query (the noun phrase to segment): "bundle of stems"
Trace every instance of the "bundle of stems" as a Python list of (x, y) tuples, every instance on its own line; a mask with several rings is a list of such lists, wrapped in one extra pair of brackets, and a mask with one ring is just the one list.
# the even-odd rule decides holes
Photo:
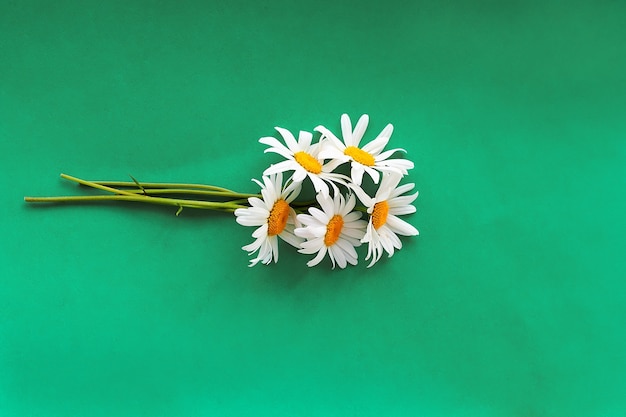
[[(178, 208), (176, 215), (179, 215), (183, 208), (205, 209), (226, 212), (234, 212), (237, 208), (249, 208), (248, 197), (262, 197), (258, 194), (240, 193), (225, 188), (208, 185), (181, 183), (156, 183), (140, 182), (131, 176), (132, 182), (114, 181), (93, 181), (85, 180), (65, 174), (61, 174), (62, 178), (90, 187), (111, 193), (103, 195), (77, 196), (33, 197), (25, 197), (24, 200), (29, 203), (68, 203), (114, 201), (124, 201), (173, 206)], [(181, 198), (192, 196), (195, 198)]]

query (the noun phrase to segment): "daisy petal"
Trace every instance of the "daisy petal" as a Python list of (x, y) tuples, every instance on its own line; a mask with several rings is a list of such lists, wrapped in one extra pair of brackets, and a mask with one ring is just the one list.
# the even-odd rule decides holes
[(303, 241), (303, 239), (296, 236), (292, 232), (285, 230), (281, 234), (277, 235), (283, 240), (292, 246), (298, 248), (300, 248), (300, 246)]
[(288, 151), (289, 149), (282, 143), (277, 139), (273, 137), (269, 136), (267, 137), (263, 137), (258, 140), (261, 143), (273, 148), (283, 148), (283, 149)]
[(298, 165), (297, 166), (291, 179), (296, 183), (301, 184), (307, 176), (307, 172)]
[(356, 185), (360, 186), (362, 183), (362, 178), (365, 171), (363, 167), (364, 166), (357, 162), (352, 162), (351, 176), (352, 180)]
[(346, 147), (330, 130), (325, 127), (320, 125), (321, 126), (317, 126), (314, 130), (322, 134), (323, 137), (329, 140), (330, 144), (343, 153)]
[(347, 156), (341, 151), (332, 145), (330, 145), (322, 148), (318, 154), (318, 158), (321, 160), (326, 160), (330, 159), (333, 160), (337, 159), (342, 161), (340, 162), (345, 162), (349, 160), (349, 157)]
[(251, 226), (255, 227), (257, 226), (261, 226), (266, 223), (267, 219), (254, 216), (245, 216), (241, 215), (236, 218), (236, 222), (243, 226)]
[(388, 225), (393, 232), (403, 235), (408, 236), (418, 235), (419, 233), (417, 229), (405, 221), (400, 219), (394, 215), (388, 215), (386, 225)]
[(314, 207), (309, 208), (309, 213), (314, 217), (322, 224), (327, 224), (330, 219), (326, 214), (325, 212)]
[(255, 230), (252, 234), (252, 237), (256, 239), (260, 238), (265, 237), (267, 236), (268, 226), (267, 222), (260, 227)]
[(288, 148), (294, 153), (299, 151), (302, 150), (295, 138), (293, 134), (288, 130), (280, 127), (275, 127), (276, 130), (280, 133), (284, 140)]
[(416, 208), (414, 206), (410, 205), (404, 205), (406, 206), (402, 206), (394, 207), (389, 209), (389, 214), (392, 214), (396, 216), (401, 215), (406, 215), (411, 214), (416, 212)]
[(368, 196), (362, 188), (353, 184), (348, 184), (349, 188), (353, 191), (354, 191), (358, 198), (365, 206), (370, 207), (374, 205), (375, 204), (375, 200)]
[(277, 263), (279, 254), (278, 251), (278, 240), (276, 236), (272, 236), (267, 239), (270, 243), (272, 252), (274, 255), (274, 262)]
[(388, 150), (379, 154), (374, 159), (378, 162), (385, 160), (386, 160), (395, 153), (398, 152), (407, 152), (403, 149), (399, 148), (395, 148), (395, 149)]
[(338, 266), (342, 269), (344, 269), (347, 265), (346, 257), (341, 249), (338, 248), (334, 246), (330, 248), (329, 249), (332, 254), (333, 254)]
[(366, 173), (370, 176), (375, 184), (378, 184), (379, 180), (380, 180), (380, 176), (379, 172), (372, 168), (367, 166), (364, 166), (364, 169)]
[(409, 170), (414, 168), (414, 163), (408, 160), (404, 159), (387, 159), (389, 160), (382, 161), (377, 165), (391, 168), (395, 168), (399, 170), (404, 174)]
[(341, 124), (342, 134), (344, 142), (347, 146), (355, 146), (353, 140), (352, 127), (350, 119), (348, 115), (344, 113), (341, 117)]
[(326, 254), (327, 250), (325, 246), (322, 246), (319, 251), (317, 255), (313, 259), (308, 262), (307, 261), (307, 266), (311, 267), (316, 265), (320, 263)]
[(360, 219), (362, 217), (362, 213), (358, 211), (354, 211), (343, 216), (344, 218), (344, 222), (347, 223), (353, 222)]
[(384, 148), (387, 144), (390, 138), (388, 137), (380, 137), (370, 142), (364, 146), (363, 146), (362, 150), (369, 153), (373, 155), (378, 155)]
[(331, 173), (340, 165), (344, 163), (349, 161), (349, 158), (344, 155), (339, 157), (335, 158), (323, 165), (322, 171), (325, 173)]
[(417, 192), (416, 194), (398, 197), (396, 197), (389, 199), (389, 207), (392, 208), (406, 206), (411, 204), (417, 197)]
[(328, 186), (324, 180), (323, 180), (319, 177), (315, 175), (308, 175), (309, 178), (313, 184), (315, 191), (320, 194), (327, 197), (329, 196), (329, 190)]
[(283, 172), (297, 169), (298, 164), (291, 160), (286, 160), (278, 163), (270, 165), (263, 173), (263, 175), (270, 175), (275, 174), (279, 172)]
[(311, 144), (313, 135), (309, 132), (305, 131), (301, 131), (299, 132), (298, 143), (302, 150), (305, 150), (309, 148)]
[[(413, 183), (408, 183), (394, 189), (390, 194), (389, 198), (394, 198), (400, 195), (412, 190), (415, 186), (415, 184)], [(416, 196), (417, 198), (417, 193)]]
[(367, 128), (369, 121), (369, 117), (366, 113), (360, 117), (352, 133), (352, 140), (353, 146), (358, 147), (363, 136)]

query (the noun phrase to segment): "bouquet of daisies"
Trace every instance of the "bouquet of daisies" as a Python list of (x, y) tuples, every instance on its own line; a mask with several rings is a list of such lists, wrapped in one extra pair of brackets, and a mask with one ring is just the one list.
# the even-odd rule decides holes
[[(63, 178), (111, 193), (103, 196), (25, 197), (26, 202), (59, 202), (117, 200), (178, 206), (177, 216), (184, 208), (198, 208), (234, 212), (238, 224), (256, 228), (252, 234), (254, 241), (242, 248), (252, 256), (250, 266), (278, 261), (278, 238), (295, 247), (302, 254), (315, 256), (306, 263), (310, 267), (317, 265), (328, 255), (334, 267), (346, 268), (347, 264), (356, 265), (358, 256), (355, 248), (367, 243), (367, 259), (371, 268), (386, 251), (390, 258), (402, 245), (398, 235), (409, 236), (418, 235), (418, 230), (398, 216), (415, 213), (415, 208), (412, 204), (419, 193), (408, 194), (414, 187), (413, 183), (399, 185), (402, 179), (414, 165), (410, 160), (391, 157), (404, 149), (385, 150), (394, 128), (389, 123), (373, 141), (360, 146), (369, 121), (368, 115), (361, 116), (353, 129), (350, 119), (345, 113), (341, 118), (341, 139), (327, 128), (321, 125), (313, 129), (321, 135), (314, 144), (312, 132), (300, 131), (297, 138), (288, 130), (276, 127), (284, 142), (272, 137), (262, 137), (259, 142), (269, 147), (264, 151), (281, 155), (286, 160), (272, 165), (264, 171), (261, 180), (252, 180), (260, 186), (260, 194), (238, 193), (224, 188), (197, 184), (142, 183), (132, 178), (133, 182), (99, 181), (88, 181), (62, 174)], [(315, 190), (315, 201), (303, 202), (298, 201), (303, 184), (308, 179)], [(364, 173), (370, 177), (377, 190), (369, 195), (362, 187)], [(339, 172), (346, 164), (350, 165), (349, 174)], [(194, 198), (173, 198), (172, 194), (190, 196)], [(367, 214), (367, 220), (362, 220), (363, 214)]]

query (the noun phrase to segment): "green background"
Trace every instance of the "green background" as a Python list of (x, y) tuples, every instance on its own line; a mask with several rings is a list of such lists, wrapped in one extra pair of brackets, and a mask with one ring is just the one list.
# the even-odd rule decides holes
[[(0, 150), (2, 203), (0, 207), (0, 416), (204, 416), (211, 415), (334, 416), (623, 416), (626, 411), (626, 197), (626, 3), (619, 1), (559, 2), (485, 1), (290, 2), (6, 1), (0, 1)], [(239, 248), (250, 242), (252, 229), (238, 226), (231, 216), (186, 210), (177, 218), (173, 209), (125, 204), (27, 207), (22, 196), (81, 194), (81, 189), (57, 177), (61, 172), (86, 178), (126, 180), (129, 173), (144, 181), (200, 182), (256, 193), (252, 179), (278, 157), (263, 153), (257, 138), (274, 134), (273, 126), (309, 130), (321, 123), (336, 131), (343, 112), (370, 115), (369, 140), (390, 121), (396, 126), (390, 145), (405, 148), (416, 165), (407, 180), (418, 185), (417, 213), (407, 218), (422, 234), (403, 241), (404, 249), (368, 270), (363, 261), (357, 267), (331, 271), (329, 262), (309, 270), (305, 257), (283, 245), (279, 264), (247, 268), (248, 256)]]

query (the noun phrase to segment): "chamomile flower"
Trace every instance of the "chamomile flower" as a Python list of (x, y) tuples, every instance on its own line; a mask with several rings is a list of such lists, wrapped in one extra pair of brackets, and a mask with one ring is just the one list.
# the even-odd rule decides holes
[(281, 172), (268, 176), (263, 176), (263, 183), (255, 179), (254, 180), (261, 188), (262, 199), (252, 197), (248, 199), (250, 207), (235, 210), (236, 222), (244, 226), (258, 226), (256, 230), (252, 233), (252, 237), (256, 239), (253, 243), (242, 247), (243, 250), (248, 251), (250, 255), (258, 251), (257, 257), (251, 260), (249, 266), (253, 266), (260, 262), (267, 265), (273, 260), (278, 262), (278, 237), (295, 247), (299, 247), (303, 239), (294, 235), (294, 229), (298, 225), (295, 210), (288, 205), (300, 194), (302, 184), (293, 182), (283, 186), (283, 176)]
[(307, 254), (318, 254), (306, 264), (310, 267), (319, 264), (328, 252), (334, 268), (336, 263), (340, 268), (345, 268), (348, 264), (357, 265), (357, 254), (355, 248), (361, 245), (361, 240), (364, 235), (367, 222), (360, 220), (362, 212), (352, 212), (356, 202), (354, 194), (349, 195), (347, 202), (341, 194), (336, 194), (333, 198), (320, 194), (316, 196), (322, 210), (313, 207), (309, 208), (309, 214), (300, 214), (296, 217), (304, 227), (295, 228), (295, 235), (307, 239), (301, 246), (300, 253)]
[(319, 154), (319, 158), (351, 163), (351, 179), (357, 185), (361, 185), (363, 174), (367, 173), (377, 185), (380, 177), (379, 172), (395, 172), (405, 175), (414, 167), (413, 162), (405, 159), (388, 159), (397, 151), (407, 152), (400, 148), (383, 151), (393, 133), (393, 124), (388, 124), (374, 140), (361, 147), (360, 143), (366, 130), (369, 120), (368, 115), (361, 115), (353, 131), (350, 117), (345, 113), (341, 117), (341, 125), (343, 142), (325, 126), (318, 126), (314, 129), (322, 134), (322, 140), (327, 139), (327, 144)]
[(381, 257), (385, 250), (389, 258), (393, 255), (395, 249), (402, 249), (402, 243), (397, 235), (411, 236), (420, 234), (416, 228), (397, 216), (413, 213), (417, 210), (411, 203), (417, 198), (418, 193), (403, 196), (403, 194), (413, 189), (416, 184), (410, 183), (397, 187), (403, 175), (393, 173), (384, 173), (378, 190), (374, 198), (367, 196), (363, 190), (358, 187), (351, 186), (361, 201), (365, 205), (370, 216), (365, 235), (361, 240), (362, 243), (368, 243), (368, 252), (366, 260), (372, 258), (368, 268), (374, 265)]
[(329, 161), (325, 165), (318, 155), (320, 150), (320, 143), (312, 144), (312, 133), (304, 131), (299, 131), (299, 136), (297, 141), (292, 133), (284, 128), (276, 127), (276, 129), (282, 136), (287, 147), (273, 137), (262, 137), (259, 142), (269, 146), (264, 152), (274, 152), (286, 158), (286, 160), (272, 165), (264, 171), (263, 175), (269, 175), (281, 172), (294, 171), (292, 181), (296, 183), (300, 183), (307, 177), (311, 180), (317, 193), (321, 192), (325, 196), (329, 196), (329, 188), (327, 183), (330, 183), (335, 193), (339, 193), (334, 183), (345, 184), (346, 176), (331, 172), (342, 162), (338, 161)]

